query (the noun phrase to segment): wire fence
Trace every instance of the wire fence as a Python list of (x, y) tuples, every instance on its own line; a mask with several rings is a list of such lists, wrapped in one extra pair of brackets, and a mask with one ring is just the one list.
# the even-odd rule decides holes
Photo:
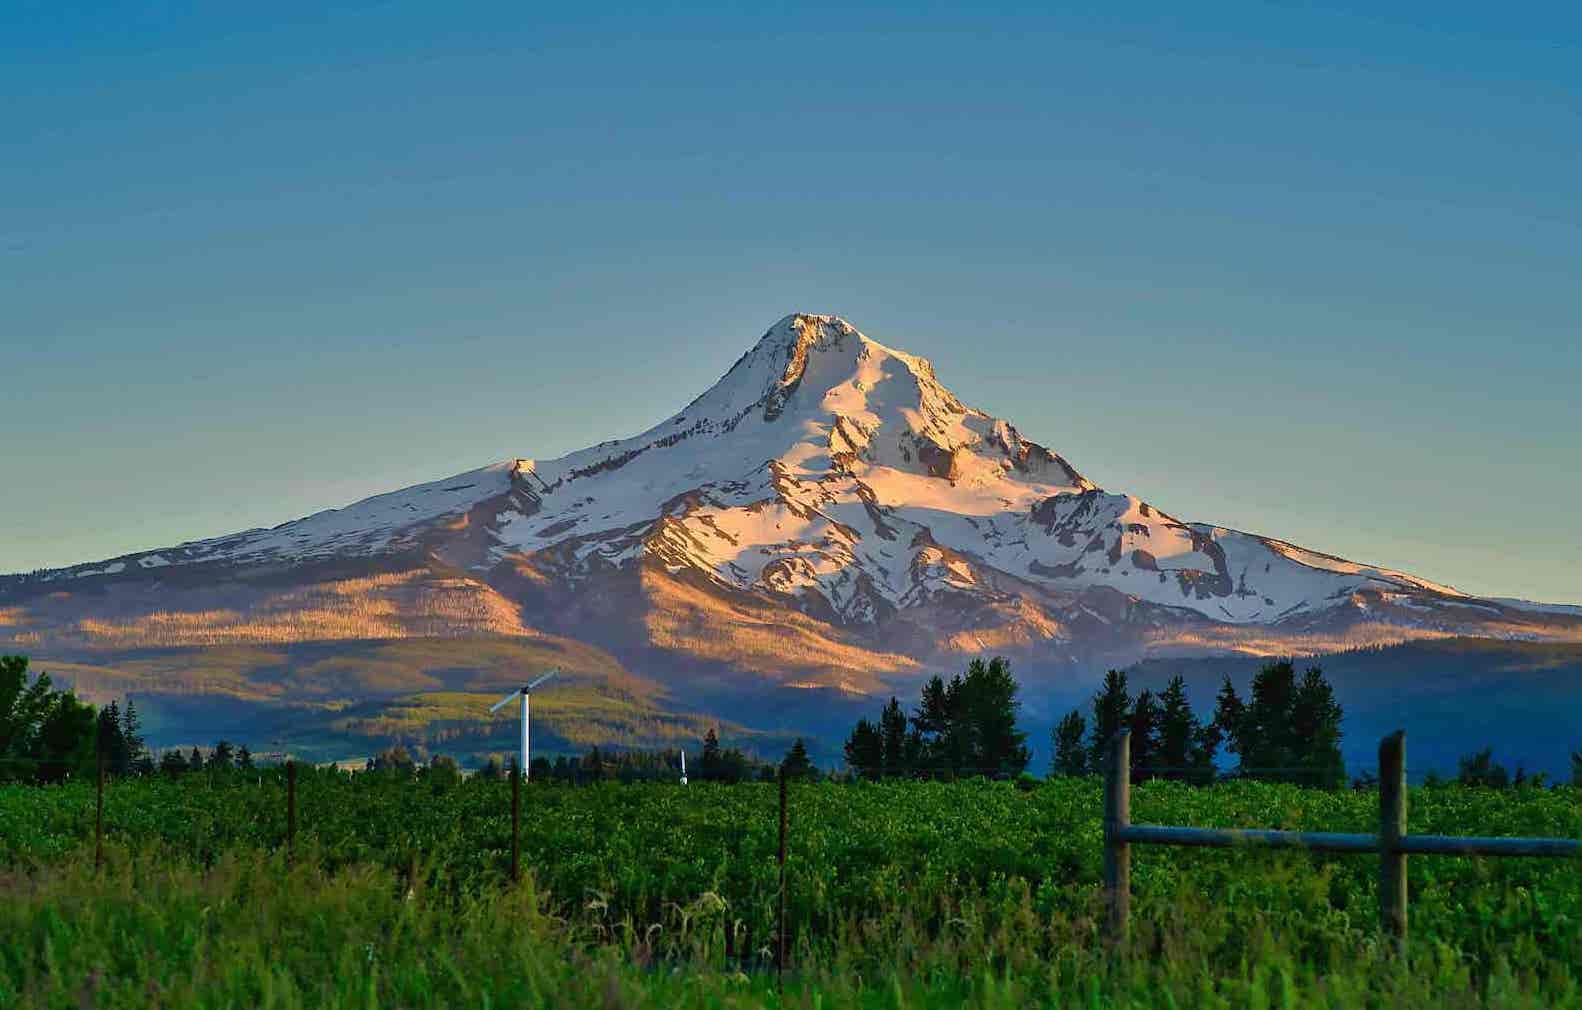
[[(1131, 846), (1139, 844), (1218, 848), (1245, 847), (1377, 855), (1380, 859), (1380, 926), (1401, 946), (1407, 938), (1407, 855), (1508, 856), (1575, 858), (1582, 855), (1582, 841), (1558, 838), (1483, 837), (1406, 834), (1406, 800), (1405, 733), (1400, 731), (1381, 741), (1376, 786), (1380, 795), (1380, 826), (1376, 835), (1252, 829), (1224, 829), (1132, 823), (1129, 814), (1134, 773), (1157, 775), (1203, 773), (1202, 767), (1132, 766), (1130, 759), (1130, 732), (1122, 729), (1110, 742), (1104, 771), (1103, 842), (1104, 887), (1111, 935), (1118, 940), (1126, 935), (1129, 923)], [(778, 886), (775, 934), (768, 947), (779, 982), (783, 986), (789, 931), (794, 927), (787, 919), (787, 859), (791, 825), (788, 778), (783, 769), (778, 773)], [(522, 791), (524, 779), (514, 762), (509, 770), (511, 839), (509, 880), (520, 882)], [(297, 763), (285, 762), (287, 819), (286, 860), (295, 862), (298, 830)], [(979, 769), (913, 769), (889, 778), (907, 780), (972, 778), (974, 773), (1004, 779), (1016, 777), (1003, 767)], [(753, 938), (726, 930), (725, 958), (735, 968), (750, 965)], [(103, 865), (105, 774), (100, 766), (94, 822), (96, 873)], [(1302, 766), (1238, 770), (1237, 777), (1307, 774), (1316, 770)]]

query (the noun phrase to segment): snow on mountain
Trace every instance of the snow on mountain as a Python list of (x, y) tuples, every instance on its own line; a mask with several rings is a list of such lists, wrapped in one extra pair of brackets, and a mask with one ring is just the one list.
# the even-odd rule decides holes
[(1516, 598), (1492, 597), (1491, 602), (1497, 603), (1520, 610), (1544, 614), (1553, 614), (1582, 617), (1582, 605), (1564, 604), (1548, 604)]
[(1107, 591), (1132, 602), (1235, 626), (1311, 620), (1340, 611), (1395, 621), (1444, 620), (1469, 608), (1502, 611), (1442, 585), (1255, 535), (1177, 518), (1133, 496), (1102, 490), (1055, 453), (1024, 437), (1011, 423), (965, 405), (937, 380), (930, 362), (871, 340), (839, 317), (798, 314), (779, 320), (716, 384), (672, 417), (634, 437), (602, 443), (554, 460), (516, 459), (320, 513), (275, 527), (33, 576), (45, 582), (208, 562), (294, 562), (419, 550), (480, 575), (522, 563), (572, 589), (611, 573), (649, 564), (733, 592), (784, 603), (837, 624), (870, 627), (909, 610), (940, 601), (979, 604), (1031, 599), (1057, 610), (1094, 591)]

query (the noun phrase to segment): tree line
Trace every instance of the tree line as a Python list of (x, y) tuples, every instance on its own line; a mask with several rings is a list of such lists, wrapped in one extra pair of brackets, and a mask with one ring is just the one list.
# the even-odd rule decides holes
[(24, 656), (0, 656), (0, 781), (55, 783), (75, 777), (95, 776), (101, 752), (108, 777), (161, 774), (174, 777), (193, 771), (218, 771), (253, 768), (253, 758), (247, 747), (220, 740), (206, 757), (199, 749), (165, 751), (157, 760), (145, 741), (135, 703), (129, 698), (124, 706), (113, 700), (98, 709), (77, 699), (73, 690), (56, 688), (47, 672), (29, 678), (29, 659)]
[[(1299, 677), (1289, 660), (1266, 663), (1252, 678), (1245, 699), (1226, 676), (1209, 719), (1199, 719), (1188, 700), (1184, 680), (1178, 674), (1158, 695), (1146, 688), (1132, 695), (1125, 671), (1110, 670), (1086, 707), (1070, 711), (1053, 729), (1050, 776), (1082, 776), (1103, 771), (1109, 742), (1122, 727), (1130, 730), (1132, 780), (1162, 778), (1202, 785), (1220, 779), (1220, 751), (1236, 757), (1230, 775), (1335, 788), (1347, 781), (1340, 748), (1343, 711), (1319, 666), (1310, 667)], [(892, 696), (875, 721), (860, 719), (845, 743), (844, 754), (850, 775), (867, 779), (1022, 775), (1031, 759), (1026, 733), (1018, 728), (1019, 687), (1005, 658), (973, 659), (962, 674), (928, 679), (911, 714)], [(46, 672), (30, 680), (26, 656), (0, 656), (0, 781), (56, 782), (94, 774), (102, 750), (108, 776), (183, 774), (253, 769), (256, 761), (246, 745), (220, 740), (206, 755), (197, 747), (167, 750), (157, 757), (145, 742), (134, 702), (110, 702), (98, 710), (55, 686)], [(680, 751), (603, 750), (596, 745), (583, 755), (533, 759), (531, 778), (558, 783), (673, 781), (679, 776)], [(688, 774), (693, 781), (730, 783), (823, 777), (800, 736), (778, 764), (722, 744), (711, 727)], [(1464, 786), (1496, 789), (1548, 785), (1545, 775), (1509, 770), (1487, 749), (1462, 756), (1454, 781)], [(408, 773), (423, 767), (403, 745), (368, 759), (366, 771)], [(428, 770), (442, 777), (461, 774), (455, 759), (441, 754), (428, 762)], [(477, 773), (485, 778), (505, 777), (506, 766), (495, 756)], [(1570, 755), (1572, 784), (1582, 786), (1581, 748)], [(1423, 783), (1431, 787), (1451, 781), (1432, 772)], [(1367, 787), (1373, 778), (1365, 771), (1353, 785)]]
[(996, 657), (988, 661), (973, 659), (965, 672), (946, 681), (937, 675), (923, 685), (918, 706), (909, 717), (893, 696), (876, 722), (860, 719), (844, 746), (846, 761), (852, 772), (865, 778), (982, 775), (993, 777), (1014, 776), (1024, 771), (1031, 758), (1025, 735), (1017, 726), (1019, 688), (1005, 659)]
[(1345, 783), (1346, 775), (1340, 747), (1343, 712), (1319, 666), (1309, 667), (1299, 680), (1291, 661), (1268, 662), (1253, 677), (1245, 700), (1227, 675), (1223, 682), (1212, 718), (1200, 721), (1188, 700), (1183, 677), (1176, 675), (1158, 696), (1146, 688), (1132, 697), (1124, 671), (1110, 670), (1090, 703), (1091, 723), (1081, 710), (1072, 710), (1053, 731), (1052, 775), (1081, 775), (1103, 771), (1109, 741), (1122, 728), (1130, 729), (1130, 771), (1134, 782), (1158, 777), (1203, 785), (1219, 777), (1217, 760), (1221, 747), (1237, 758), (1234, 775), (1334, 788)]

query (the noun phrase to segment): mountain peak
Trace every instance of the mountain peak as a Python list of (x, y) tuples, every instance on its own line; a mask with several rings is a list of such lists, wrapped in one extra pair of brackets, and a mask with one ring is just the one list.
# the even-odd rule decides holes
[(914, 406), (933, 401), (958, 414), (964, 409), (954, 395), (938, 385), (931, 365), (926, 359), (886, 346), (870, 338), (841, 316), (797, 312), (781, 318), (744, 354), (717, 384), (688, 405), (682, 416), (707, 415), (714, 418), (738, 418), (759, 407), (764, 420), (773, 422), (783, 415), (794, 398), (818, 413), (825, 413), (827, 399), (852, 399), (837, 394), (843, 387), (863, 394), (879, 381), (899, 380), (907, 387)]
[(1475, 614), (1455, 591), (1385, 569), (1355, 563), (1252, 534), (1180, 520), (1130, 495), (1106, 492), (1049, 449), (1023, 436), (1012, 423), (965, 404), (939, 382), (927, 360), (872, 340), (841, 316), (798, 312), (780, 318), (702, 396), (648, 430), (550, 459), (525, 458), (373, 498), (274, 527), (29, 577), (29, 586), (82, 577), (170, 578), (169, 567), (311, 562), (421, 555), (482, 578), (523, 579), (573, 592), (604, 579), (658, 571), (849, 625), (878, 625), (905, 611), (958, 623), (966, 606), (992, 629), (1007, 621), (1042, 640), (1075, 634), (1088, 621), (1137, 628), (1196, 622), (1293, 626), (1368, 621), (1383, 627), (1462, 628), (1469, 616), (1509, 624), (1515, 611), (1494, 601)]

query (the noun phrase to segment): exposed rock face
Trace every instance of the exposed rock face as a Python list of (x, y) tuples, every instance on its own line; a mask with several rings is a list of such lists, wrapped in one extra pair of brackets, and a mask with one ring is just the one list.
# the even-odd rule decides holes
[[(879, 676), (908, 672), (944, 654), (994, 648), (1026, 655), (1137, 655), (1176, 648), (1289, 650), (1459, 633), (1532, 637), (1582, 637), (1582, 616), (1482, 600), (1396, 571), (1354, 563), (1251, 534), (1180, 520), (1132, 496), (1100, 489), (1055, 452), (1024, 437), (1012, 424), (965, 405), (939, 382), (928, 361), (877, 343), (835, 316), (792, 315), (775, 324), (718, 382), (676, 415), (645, 432), (551, 460), (515, 459), (261, 530), (65, 569), (0, 579), (0, 642), (48, 644), (69, 633), (80, 647), (94, 640), (72, 616), (85, 593), (114, 596), (137, 623), (182, 597), (171, 588), (289, 582), (331, 564), (352, 574), (387, 570), (391, 558), (412, 559), (478, 588), (466, 620), (550, 631), (684, 667), (693, 659), (762, 672), (774, 680), (871, 689)], [(204, 619), (188, 600), (192, 614), (161, 626), (200, 629)], [(407, 596), (390, 591), (385, 605), (399, 610)]]

